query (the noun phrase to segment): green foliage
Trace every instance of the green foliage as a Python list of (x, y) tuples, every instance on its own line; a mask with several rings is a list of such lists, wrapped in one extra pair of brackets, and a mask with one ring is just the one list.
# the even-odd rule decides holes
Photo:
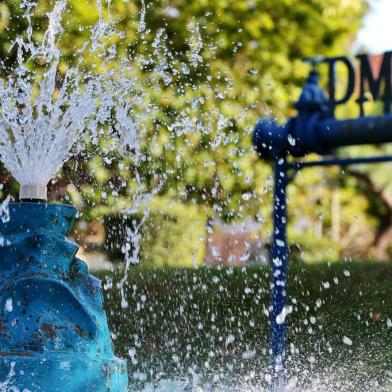
[(318, 237), (313, 233), (308, 232), (299, 234), (298, 232), (289, 233), (290, 259), (296, 261), (303, 261), (313, 263), (318, 260), (329, 261), (334, 261), (338, 260), (340, 253), (339, 244), (335, 242), (327, 237)]
[[(251, 146), (251, 132), (258, 117), (274, 115), (281, 119), (293, 113), (289, 106), (298, 95), (307, 73), (307, 67), (302, 64), (302, 58), (318, 54), (335, 55), (346, 53), (366, 11), (366, 2), (354, 0), (251, 0), (174, 0), (146, 0), (146, 29), (140, 29), (141, 1), (111, 0), (111, 13), (124, 37), (111, 36), (107, 45), (117, 43), (119, 54), (110, 66), (117, 68), (120, 58), (130, 57), (135, 67), (135, 77), (148, 100), (154, 104), (154, 110), (146, 115), (146, 131), (141, 137), (141, 148), (147, 159), (139, 166), (127, 158), (123, 159), (105, 142), (67, 163), (56, 181), (50, 186), (53, 199), (69, 198), (81, 209), (84, 219), (89, 221), (107, 216), (125, 214), (131, 209), (138, 194), (160, 188), (155, 202), (167, 198), (186, 209), (194, 205), (205, 219), (180, 217), (174, 209), (163, 214), (153, 212), (147, 236), (149, 245), (143, 248), (144, 259), (149, 263), (167, 264), (170, 251), (172, 260), (177, 257), (189, 266), (196, 248), (187, 245), (181, 253), (174, 240), (177, 236), (198, 248), (202, 221), (219, 216), (226, 221), (245, 219), (250, 216), (266, 222), (264, 232), (270, 231), (271, 194), (270, 167), (258, 159)], [(70, 0), (64, 23), (65, 29), (61, 42), (63, 54), (61, 70), (75, 63), (77, 49), (81, 47), (98, 15), (94, 0)], [(327, 232), (330, 226), (330, 192), (327, 188), (324, 195), (315, 199), (307, 184), (330, 179), (338, 183), (339, 173), (326, 170), (320, 178), (306, 171), (302, 183), (291, 189), (291, 225), (296, 226), (297, 218), (306, 215), (313, 224), (323, 215)], [(14, 0), (6, 0), (1, 4), (0, 33), (0, 54), (3, 59), (10, 42), (27, 27)], [(54, 3), (38, 0), (37, 12), (33, 20), (35, 41), (40, 39), (46, 23), (45, 16)], [(181, 115), (191, 121), (189, 132), (179, 132), (167, 125)], [(164, 73), (172, 82), (166, 84), (153, 65), (170, 64)], [(99, 59), (87, 55), (84, 61), (85, 67), (101, 67)], [(154, 49), (153, 43), (162, 28), (162, 45)], [(196, 67), (189, 67), (196, 51), (201, 58)], [(354, 191), (351, 196), (355, 207), (362, 198)], [(342, 216), (343, 226), (348, 225), (352, 217), (351, 213)], [(16, 190), (9, 185), (10, 179), (5, 179), (5, 191)], [(204, 251), (201, 244), (196, 259), (198, 264)], [(7, 61), (10, 66), (14, 58), (12, 53)], [(108, 136), (115, 131), (108, 129)]]
[(143, 265), (150, 266), (193, 267), (200, 266), (204, 260), (206, 215), (197, 206), (187, 206), (177, 203), (170, 203), (160, 199), (154, 201), (155, 207), (153, 211), (149, 215), (142, 231), (141, 254)]

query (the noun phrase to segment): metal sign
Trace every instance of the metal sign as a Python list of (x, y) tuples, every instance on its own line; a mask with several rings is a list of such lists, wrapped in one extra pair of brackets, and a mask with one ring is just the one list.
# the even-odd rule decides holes
[[(359, 106), (359, 111), (361, 116), (365, 115), (364, 104), (370, 100), (366, 97), (370, 94), (374, 100), (382, 100), (384, 105), (384, 114), (391, 114), (392, 94), (392, 76), (391, 69), (392, 51), (388, 51), (381, 56), (370, 56), (366, 54), (361, 54), (356, 56), (356, 65), (349, 57), (343, 56), (327, 58), (321, 57), (312, 58), (304, 60), (313, 64), (326, 63), (328, 67), (328, 98), (329, 116), (334, 117), (335, 107), (345, 103), (354, 97)], [(347, 78), (346, 89), (339, 98), (337, 95), (337, 67), (340, 65), (345, 68)], [(380, 59), (378, 70), (375, 70), (373, 64), (375, 59)]]

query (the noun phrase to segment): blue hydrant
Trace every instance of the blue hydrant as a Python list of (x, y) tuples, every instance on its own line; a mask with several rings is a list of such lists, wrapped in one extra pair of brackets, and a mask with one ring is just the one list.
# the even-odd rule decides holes
[(127, 388), (127, 374), (126, 361), (115, 357), (103, 304), (100, 281), (88, 273), (87, 265), (75, 256), (78, 246), (66, 238), (71, 229), (77, 210), (69, 205), (26, 202), (9, 204), (9, 220), (0, 222), (0, 383), (7, 384), (5, 389), (36, 392), (90, 392), (125, 392)]

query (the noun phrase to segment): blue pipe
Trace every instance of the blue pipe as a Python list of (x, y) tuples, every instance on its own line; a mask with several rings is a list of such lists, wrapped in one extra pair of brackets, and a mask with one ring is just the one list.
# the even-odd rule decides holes
[(297, 171), (303, 168), (316, 167), (322, 167), (335, 165), (343, 167), (351, 165), (381, 163), (392, 162), (392, 156), (388, 155), (381, 156), (374, 156), (358, 158), (338, 158), (326, 159), (310, 161), (295, 161), (287, 163), (287, 168)]
[(392, 157), (380, 157), (337, 159), (332, 159), (309, 162), (295, 162), (287, 163), (286, 156), (302, 157), (312, 152), (324, 155), (330, 155), (335, 148), (352, 145), (371, 144), (378, 144), (392, 142), (392, 115), (344, 120), (337, 120), (331, 117), (331, 111), (323, 90), (319, 86), (317, 72), (313, 69), (310, 73), (307, 82), (295, 107), (298, 111), (298, 116), (290, 118), (284, 126), (277, 124), (275, 120), (268, 118), (260, 120), (255, 128), (253, 136), (253, 144), (261, 159), (274, 162), (274, 209), (273, 213), (274, 227), (272, 250), (271, 317), (271, 344), (272, 358), (271, 363), (273, 374), (273, 390), (281, 392), (284, 386), (285, 336), (285, 316), (288, 250), (286, 238), (286, 190), (289, 180), (287, 169), (299, 170), (304, 167), (332, 165), (336, 164), (341, 166), (358, 163), (372, 163), (390, 161)]
[(291, 155), (295, 157), (302, 157), (309, 153), (317, 153), (321, 155), (330, 155), (334, 149), (345, 146), (369, 144), (379, 144), (392, 142), (392, 115), (388, 114), (381, 117), (362, 117), (354, 119), (338, 120), (332, 117), (328, 106), (328, 101), (318, 83), (318, 73), (312, 70), (297, 103), (294, 105), (298, 112), (297, 116), (289, 119), (285, 125), (278, 125), (274, 119), (266, 118), (260, 120), (254, 129), (253, 142), (256, 150), (262, 159), (272, 161), (282, 156)]
[(328, 119), (323, 121), (316, 125), (315, 136), (312, 147), (315, 149), (317, 144), (323, 145), (326, 150), (345, 146), (369, 144), (378, 144), (392, 142), (392, 115), (387, 115), (380, 117), (363, 117), (355, 119), (342, 120)]
[(295, 157), (302, 157), (309, 153), (317, 153), (321, 155), (329, 155), (337, 148), (346, 146), (370, 144), (378, 145), (379, 144), (392, 142), (392, 115), (388, 115), (381, 117), (365, 117), (346, 120), (326, 119), (319, 113), (314, 113), (303, 118), (303, 114), (289, 120), (285, 126), (281, 126), (272, 119), (261, 119), (256, 126), (253, 136), (253, 140), (256, 150), (262, 159), (267, 160), (274, 160), (280, 156), (289, 154)]
[(286, 188), (288, 183), (286, 159), (280, 158), (275, 161), (274, 166), (274, 175), (275, 179), (274, 190), (274, 199), (273, 220), (274, 226), (273, 231), (271, 281), (271, 315), (270, 319), (271, 325), (271, 348), (272, 354), (271, 363), (273, 378), (273, 391), (279, 391), (283, 390), (284, 378), (285, 344), (285, 316), (287, 272), (288, 252), (286, 236), (286, 223), (287, 219), (286, 210)]

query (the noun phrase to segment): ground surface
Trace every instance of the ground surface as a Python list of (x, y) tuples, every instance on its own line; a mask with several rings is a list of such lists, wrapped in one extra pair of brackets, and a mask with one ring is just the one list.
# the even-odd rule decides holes
[[(130, 380), (136, 383), (189, 374), (209, 379), (212, 384), (231, 377), (259, 385), (268, 383), (268, 339), (269, 273), (267, 268), (177, 269), (145, 269), (138, 267), (131, 270), (125, 288), (125, 297), (128, 302), (128, 308), (121, 308), (121, 294), (117, 286), (122, 274), (101, 273), (105, 289), (105, 303), (118, 354), (129, 357)], [(331, 264), (292, 265), (289, 271), (288, 303), (292, 306), (292, 312), (287, 318), (288, 344), (289, 350), (288, 367), (291, 379), (301, 384), (314, 380), (330, 378), (331, 390), (337, 390), (336, 383), (344, 385), (338, 390), (382, 390), (389, 382), (392, 356), (392, 264), (340, 262)]]

